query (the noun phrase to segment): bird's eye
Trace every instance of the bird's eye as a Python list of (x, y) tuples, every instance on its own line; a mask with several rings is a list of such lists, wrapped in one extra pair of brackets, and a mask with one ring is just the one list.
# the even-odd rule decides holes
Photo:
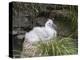
[(50, 23), (49, 22), (49, 24), (50, 24)]

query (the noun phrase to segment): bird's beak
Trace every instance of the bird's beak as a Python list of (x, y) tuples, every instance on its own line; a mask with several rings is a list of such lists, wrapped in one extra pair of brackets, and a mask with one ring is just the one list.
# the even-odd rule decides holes
[(57, 26), (54, 24), (52, 24), (52, 27), (56, 30), (57, 30)]

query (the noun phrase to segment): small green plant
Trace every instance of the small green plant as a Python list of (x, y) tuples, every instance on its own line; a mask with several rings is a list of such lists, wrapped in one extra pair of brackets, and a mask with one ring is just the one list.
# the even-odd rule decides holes
[(39, 45), (38, 46), (39, 51), (42, 57), (43, 56), (52, 56), (63, 55), (76, 54), (77, 54), (77, 49), (75, 45), (74, 39), (67, 37), (68, 38), (63, 38), (59, 39), (61, 38), (56, 38), (55, 40), (51, 40), (45, 43), (41, 41)]

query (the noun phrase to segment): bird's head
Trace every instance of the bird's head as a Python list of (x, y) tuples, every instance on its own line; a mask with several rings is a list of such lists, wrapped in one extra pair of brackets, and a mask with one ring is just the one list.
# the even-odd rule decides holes
[(47, 19), (49, 20), (45, 23), (45, 27), (49, 27), (55, 29), (57, 28), (55, 24), (54, 24), (52, 19)]

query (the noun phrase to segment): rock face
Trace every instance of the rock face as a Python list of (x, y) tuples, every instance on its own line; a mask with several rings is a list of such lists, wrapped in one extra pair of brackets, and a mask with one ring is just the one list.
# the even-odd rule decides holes
[[(47, 4), (43, 4), (35, 3), (37, 4), (31, 3), (27, 3), (17, 2), (13, 2), (13, 7), (12, 5), (13, 11), (13, 16), (12, 14), (13, 18), (13, 41), (14, 47), (13, 48), (14, 50), (18, 50), (22, 51), (22, 44), (23, 46), (25, 32), (28, 32), (34, 28), (32, 27), (40, 26), (44, 26), (46, 21), (47, 21), (48, 18), (51, 18), (53, 20), (54, 17), (54, 22), (57, 26), (58, 28), (57, 29), (58, 35), (63, 36), (67, 36), (69, 32), (70, 33), (71, 32), (71, 28), (72, 28), (71, 24), (71, 20), (69, 6), (67, 5), (61, 5)], [(76, 9), (74, 10), (77, 11), (76, 8), (78, 7), (74, 6), (72, 6)], [(14, 54), (15, 56), (15, 51)]]

